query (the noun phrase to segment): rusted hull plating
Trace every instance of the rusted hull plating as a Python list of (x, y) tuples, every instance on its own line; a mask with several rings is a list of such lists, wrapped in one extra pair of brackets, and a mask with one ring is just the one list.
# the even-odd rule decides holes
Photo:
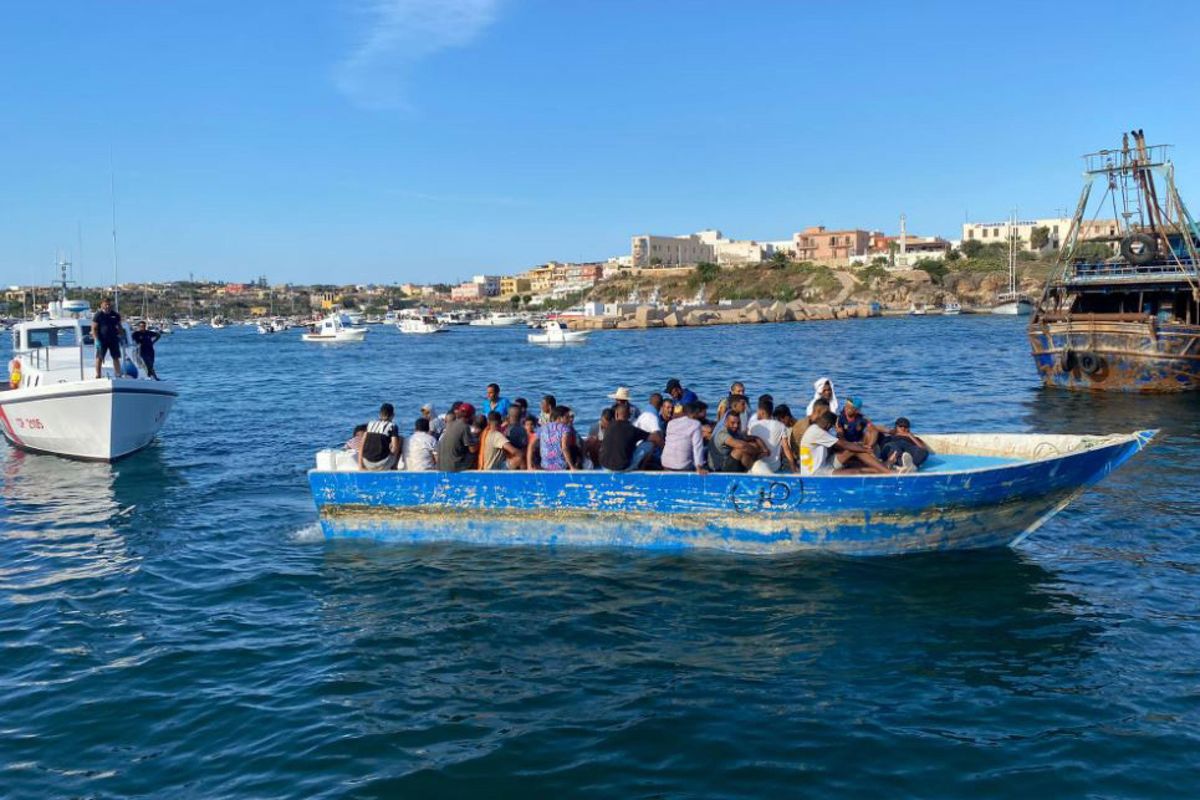
[(759, 554), (818, 550), (860, 556), (1008, 546), (1030, 534), (1084, 489), (1123, 463), (1150, 440), (1152, 431), (1116, 438), (1113, 443), (1061, 456), (996, 468), (902, 476), (803, 477), (716, 474), (571, 472), (340, 472), (313, 470), (308, 475), (326, 537), (362, 537), (409, 543), (456, 541), (487, 545), (570, 545), (631, 547), (649, 549), (710, 549)]
[(1040, 324), (1036, 320), (1030, 328), (1029, 335), (1035, 364), (1045, 384), (1074, 390), (1161, 393), (1200, 390), (1200, 326), (1193, 325), (1114, 322), (1071, 322)]

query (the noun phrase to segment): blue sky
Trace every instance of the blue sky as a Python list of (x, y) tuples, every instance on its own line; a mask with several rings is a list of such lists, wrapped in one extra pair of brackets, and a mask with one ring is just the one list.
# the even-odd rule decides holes
[[(737, 238), (776, 239), (812, 224), (894, 230), (903, 211), (913, 233), (955, 236), (962, 219), (1052, 214), (1076, 203), (1082, 152), (1118, 144), (1121, 130), (1142, 126), (1151, 140), (1175, 143), (1180, 187), (1200, 208), (1200, 126), (1194, 100), (1200, 59), (1184, 37), (1173, 46), (1128, 24), (1128, 3), (710, 2), (702, 0), (369, 0), (98, 2), (43, 1), (0, 8), (0, 284), (46, 281), (58, 250), (74, 255), (88, 285), (111, 280), (110, 157), (115, 170), (122, 280), (245, 279), (264, 273), (272, 282), (451, 281), (480, 272), (509, 273), (546, 260), (592, 260), (627, 252), (634, 233), (676, 234), (714, 226)], [(1182, 3), (1162, 18), (1183, 32), (1200, 22), (1196, 5)]]

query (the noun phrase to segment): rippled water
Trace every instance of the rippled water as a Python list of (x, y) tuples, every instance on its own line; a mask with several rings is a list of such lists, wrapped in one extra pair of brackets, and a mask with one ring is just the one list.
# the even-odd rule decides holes
[[(0, 471), (0, 795), (7, 797), (749, 796), (1177, 796), (1195, 786), (1200, 767), (1200, 546), (1196, 542), (1200, 404), (1195, 397), (1089, 397), (1039, 389), (1017, 319), (958, 317), (594, 334), (585, 346), (551, 351), (524, 344), (524, 330), (465, 330), (422, 339), (375, 327), (364, 346), (305, 345), (293, 334), (263, 337), (248, 328), (180, 332), (160, 343), (160, 372), (181, 382), (181, 400), (157, 445), (112, 467), (6, 451)], [(590, 418), (617, 383), (643, 396), (675, 375), (713, 401), (734, 377), (796, 406), (821, 373), (865, 398), (867, 414), (885, 420), (905, 412), (920, 430), (1031, 430), (1095, 432), (1164, 428), (1152, 447), (1012, 551), (870, 560), (573, 550), (395, 546), (321, 540), (304, 474), (316, 448), (339, 441), (389, 399), (409, 418), (425, 400), (480, 399), (489, 380), (532, 400), (549, 390)]]

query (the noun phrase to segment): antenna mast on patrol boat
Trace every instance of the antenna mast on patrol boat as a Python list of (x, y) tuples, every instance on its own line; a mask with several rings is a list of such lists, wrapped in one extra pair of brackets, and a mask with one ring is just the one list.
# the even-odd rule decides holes
[(113, 259), (113, 289), (114, 311), (119, 312), (119, 290), (118, 267), (119, 262), (118, 255), (116, 203), (115, 198), (115, 171), (112, 165), (112, 156), (110, 150), (110, 198), (112, 221)]

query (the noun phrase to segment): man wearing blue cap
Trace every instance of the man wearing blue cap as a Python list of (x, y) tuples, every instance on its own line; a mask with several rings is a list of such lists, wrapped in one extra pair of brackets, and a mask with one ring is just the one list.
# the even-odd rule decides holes
[(873, 451), (879, 436), (879, 431), (873, 423), (861, 413), (863, 402), (860, 396), (855, 395), (848, 398), (838, 416), (837, 425), (837, 432), (839, 437), (847, 442), (864, 445)]

